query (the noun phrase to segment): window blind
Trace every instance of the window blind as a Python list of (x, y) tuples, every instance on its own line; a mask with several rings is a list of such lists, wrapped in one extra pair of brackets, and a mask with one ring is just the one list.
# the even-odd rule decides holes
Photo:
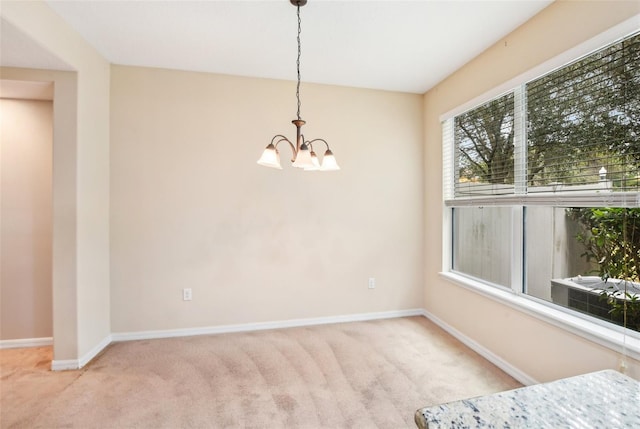
[(567, 192), (591, 190), (632, 191), (639, 189), (640, 172), (640, 36), (637, 34), (598, 51), (584, 58), (526, 84), (527, 112), (527, 193), (542, 192)]
[(454, 118), (454, 140), (456, 165), (455, 172), (456, 176), (454, 188), (456, 197), (480, 195), (508, 195), (514, 193), (514, 95), (512, 91), (481, 105)]
[(569, 204), (576, 206), (609, 205), (637, 208), (640, 188), (640, 32), (630, 36), (463, 113), (443, 123), (443, 143), (445, 147), (445, 180), (454, 186), (444, 189), (447, 205)]

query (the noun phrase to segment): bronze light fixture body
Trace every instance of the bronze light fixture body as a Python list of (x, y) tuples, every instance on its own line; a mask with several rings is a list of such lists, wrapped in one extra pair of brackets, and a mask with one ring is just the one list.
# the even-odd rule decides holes
[[(282, 142), (287, 142), (293, 151), (292, 164), (295, 167), (302, 168), (306, 171), (335, 171), (340, 169), (328, 144), (324, 139), (314, 139), (306, 142), (300, 128), (307, 122), (301, 119), (300, 112), (301, 103), (300, 100), (300, 86), (301, 82), (300, 75), (301, 39), (300, 38), (301, 30), (300, 7), (306, 4), (308, 0), (290, 0), (291, 4), (296, 7), (297, 11), (298, 24), (297, 43), (298, 48), (296, 65), (297, 67), (297, 85), (296, 89), (297, 109), (297, 118), (291, 121), (296, 127), (296, 140), (294, 145), (287, 137), (279, 134), (273, 137), (270, 144), (266, 148), (257, 163), (264, 166), (278, 169), (282, 169), (280, 162), (279, 152), (277, 148), (278, 144)], [(322, 143), (327, 147), (321, 164), (313, 148), (313, 143)]]

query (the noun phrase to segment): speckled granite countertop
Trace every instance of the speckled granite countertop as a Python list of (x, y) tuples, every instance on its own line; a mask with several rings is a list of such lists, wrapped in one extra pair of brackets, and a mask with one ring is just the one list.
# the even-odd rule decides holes
[(457, 401), (417, 410), (415, 416), (416, 423), (420, 429), (440, 429), (485, 428), (495, 429), (534, 428), (574, 428), (587, 429), (640, 428), (640, 382), (612, 370), (606, 370), (583, 375), (465, 400)]

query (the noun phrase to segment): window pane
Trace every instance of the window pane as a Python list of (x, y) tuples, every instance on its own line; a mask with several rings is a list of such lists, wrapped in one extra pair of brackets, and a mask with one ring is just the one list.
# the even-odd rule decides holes
[(514, 96), (512, 92), (504, 96), (484, 104), (455, 118), (454, 129), (456, 156), (456, 163), (455, 196), (512, 194), (514, 181), (514, 149), (513, 145), (514, 131)]
[(540, 78), (526, 84), (528, 125), (527, 140), (528, 185), (531, 192), (598, 190), (603, 189), (633, 191), (639, 189), (640, 169), (640, 34), (623, 40)]
[(573, 208), (537, 206), (525, 208), (526, 294), (620, 325), (624, 324), (623, 309), (626, 300), (627, 310), (627, 327), (640, 331), (640, 300), (640, 279), (637, 272), (640, 267), (640, 209), (610, 208)]
[(510, 287), (511, 265), (512, 232), (511, 223), (511, 207), (467, 207), (453, 209), (453, 253), (453, 270), (492, 283), (506, 287)]

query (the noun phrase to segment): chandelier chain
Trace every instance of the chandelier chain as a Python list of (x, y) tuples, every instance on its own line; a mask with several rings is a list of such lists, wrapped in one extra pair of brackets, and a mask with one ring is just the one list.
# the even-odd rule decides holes
[(297, 67), (297, 86), (296, 90), (297, 106), (297, 119), (301, 121), (300, 110), (301, 106), (300, 97), (300, 85), (301, 79), (300, 68), (301, 46), (301, 41), (300, 37), (301, 31), (300, 5), (298, 3), (297, 8), (298, 27), (297, 40), (297, 45), (298, 49), (297, 54), (297, 59), (296, 63)]

